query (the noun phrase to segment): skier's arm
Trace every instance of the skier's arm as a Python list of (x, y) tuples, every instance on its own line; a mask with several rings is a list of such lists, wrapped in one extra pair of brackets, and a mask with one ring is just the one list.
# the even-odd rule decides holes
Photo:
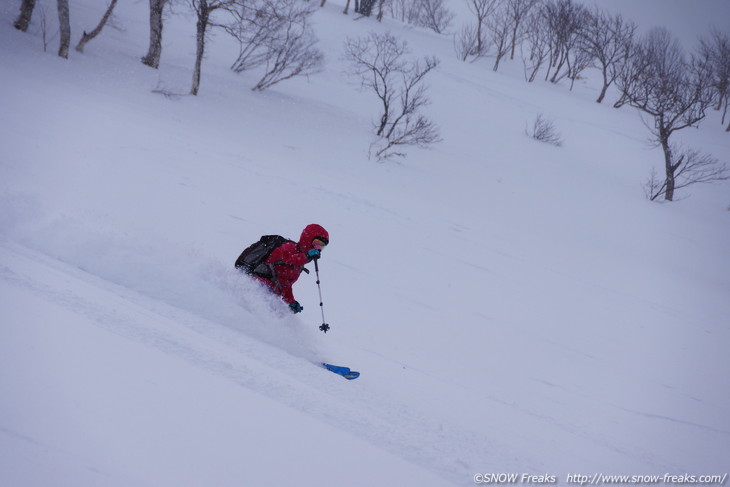
[(284, 301), (288, 304), (294, 303), (295, 299), (293, 295), (293, 290), (291, 286), (288, 286), (290, 287), (283, 288), (281, 292), (281, 296)]

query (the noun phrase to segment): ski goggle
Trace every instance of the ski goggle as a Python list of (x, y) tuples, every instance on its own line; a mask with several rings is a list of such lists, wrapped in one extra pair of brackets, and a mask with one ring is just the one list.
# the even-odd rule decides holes
[(316, 237), (312, 242), (313, 247), (318, 250), (321, 250), (328, 245), (328, 241), (326, 238), (322, 237)]

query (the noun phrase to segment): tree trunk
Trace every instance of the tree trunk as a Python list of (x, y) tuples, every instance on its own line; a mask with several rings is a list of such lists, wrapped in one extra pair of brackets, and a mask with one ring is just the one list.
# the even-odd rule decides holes
[(89, 33), (84, 32), (82, 37), (75, 49), (79, 52), (83, 52), (84, 46), (90, 41), (96, 37), (102, 30), (106, 24), (111, 15), (114, 8), (118, 0), (112, 0), (108, 8), (96, 28)]
[(482, 33), (483, 23), (481, 19), (478, 19), (477, 26), (477, 48), (476, 46), (477, 55), (480, 56), (482, 55), (484, 48), (482, 38)]
[(550, 80), (551, 83), (556, 83), (562, 79), (563, 77), (558, 78), (559, 73), (560, 74), (563, 67), (566, 62), (567, 58), (566, 53), (561, 53), (560, 57), (557, 61), (555, 68), (554, 74)]
[(68, 0), (57, 0), (57, 5), (59, 20), (60, 40), (59, 51), (58, 55), (67, 60), (69, 50), (71, 33), (70, 32), (70, 17)]
[(501, 60), (503, 56), (498, 53), (495, 59), (495, 62), (493, 66), (493, 71), (496, 72), (498, 71), (498, 68)]
[(660, 134), (660, 141), (664, 153), (665, 161), (666, 185), (665, 194), (665, 201), (673, 201), (673, 196), (675, 188), (675, 172), (678, 166), (673, 164), (671, 149), (669, 145), (668, 134)]
[(609, 85), (606, 72), (604, 67), (603, 72), (603, 86), (598, 98), (597, 98), (596, 102), (600, 104), (603, 100), (605, 97)]
[(514, 60), (515, 51), (516, 45), (516, 39), (518, 27), (519, 23), (515, 22), (515, 26), (512, 33), (511, 43), (511, 47), (510, 60)]
[(148, 53), (142, 59), (142, 63), (153, 68), (158, 68), (161, 54), (162, 44), (163, 16), (164, 7), (168, 0), (149, 0), (150, 4), (150, 41)]
[(385, 0), (379, 0), (378, 13), (376, 19), (380, 22), (382, 21), (384, 14), (384, 6)]
[(30, 23), (36, 0), (23, 0), (20, 8), (20, 12), (19, 16), (15, 22), (14, 27), (19, 30), (26, 32)]
[[(360, 0), (359, 5), (358, 13), (366, 17), (370, 17), (376, 0)], [(356, 8), (357, 6), (357, 0), (356, 2)]]
[(545, 80), (546, 81), (548, 81), (551, 72), (551, 68), (554, 62), (554, 54), (553, 49), (551, 46), (549, 53), (549, 58), (546, 71)]
[(196, 59), (193, 77), (193, 82), (190, 94), (195, 96), (198, 94), (201, 76), (202, 62), (204, 56), (205, 42), (205, 38), (210, 12), (207, 2), (207, 0), (199, 0), (197, 28), (196, 43), (197, 47), (196, 52)]

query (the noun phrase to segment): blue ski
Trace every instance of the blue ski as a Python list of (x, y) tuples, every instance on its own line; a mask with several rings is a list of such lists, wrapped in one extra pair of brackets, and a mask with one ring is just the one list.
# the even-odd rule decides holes
[(340, 375), (349, 380), (357, 379), (360, 375), (360, 373), (356, 371), (352, 371), (349, 367), (337, 366), (325, 363), (322, 363), (322, 366), (328, 370), (339, 375)]

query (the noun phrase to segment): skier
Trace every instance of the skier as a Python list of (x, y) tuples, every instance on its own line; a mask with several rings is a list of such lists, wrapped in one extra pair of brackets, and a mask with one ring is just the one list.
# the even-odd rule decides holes
[(322, 251), (329, 241), (328, 232), (321, 226), (317, 224), (310, 224), (305, 227), (298, 242), (287, 242), (273, 250), (264, 263), (271, 271), (271, 277), (265, 277), (254, 275), (256, 279), (269, 286), (274, 293), (280, 296), (286, 302), (293, 313), (300, 313), (303, 308), (294, 297), (292, 287), (299, 277), (303, 270), (308, 271), (304, 268), (305, 264), (320, 258)]
[[(300, 313), (303, 308), (293, 295), (292, 286), (298, 279), (302, 271), (309, 272), (304, 266), (308, 263), (314, 261), (318, 288), (319, 286), (319, 274), (317, 262), (321, 256), (321, 252), (329, 242), (329, 234), (323, 227), (317, 224), (310, 224), (305, 227), (297, 243), (278, 235), (265, 235), (257, 242), (245, 249), (236, 261), (235, 267), (270, 287), (272, 291), (286, 302), (293, 313)], [(352, 370), (348, 367), (329, 364), (321, 362), (322, 367), (349, 380), (355, 379), (360, 376), (360, 372)], [(325, 321), (324, 313), (322, 309), (322, 323), (318, 329), (326, 333), (331, 328)], [(322, 298), (320, 290), (320, 308), (322, 305)]]

